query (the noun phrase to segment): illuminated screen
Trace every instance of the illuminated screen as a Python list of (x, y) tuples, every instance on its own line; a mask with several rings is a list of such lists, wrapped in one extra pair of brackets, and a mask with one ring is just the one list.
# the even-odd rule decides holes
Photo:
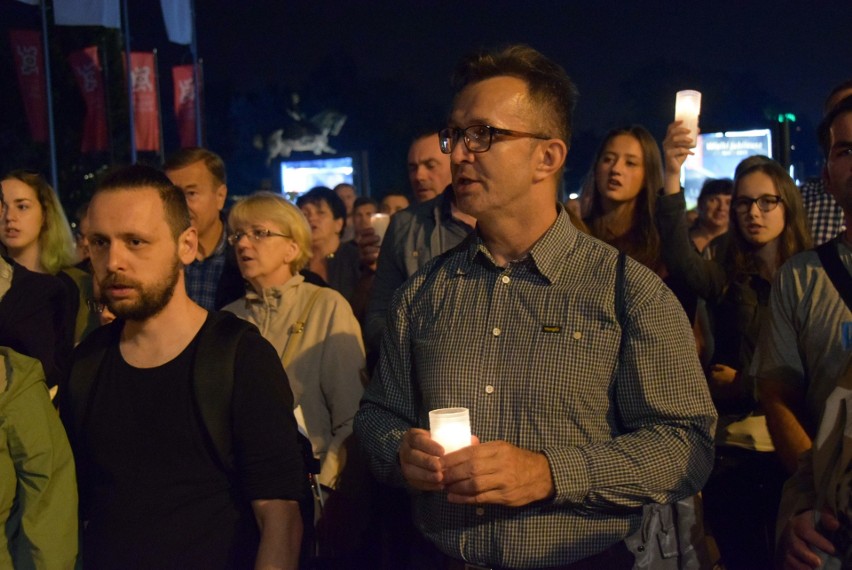
[(690, 209), (696, 206), (702, 184), (708, 178), (733, 178), (736, 166), (746, 157), (758, 154), (772, 157), (771, 129), (758, 129), (747, 131), (735, 131), (700, 134), (697, 147), (693, 149), (694, 155), (688, 157), (681, 172), (681, 183), (684, 187), (687, 206)]
[(282, 192), (289, 196), (297, 196), (317, 186), (324, 186), (333, 189), (337, 184), (344, 183), (354, 184), (354, 172), (353, 157), (341, 157), (305, 160), (284, 161), (280, 163)]

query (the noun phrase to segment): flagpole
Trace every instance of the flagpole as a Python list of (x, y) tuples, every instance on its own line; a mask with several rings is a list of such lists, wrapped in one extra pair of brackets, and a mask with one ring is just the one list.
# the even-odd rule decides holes
[(107, 124), (110, 164), (115, 164), (115, 151), (113, 135), (112, 98), (110, 94), (110, 85), (109, 61), (106, 42), (102, 36), (99, 48), (101, 52), (101, 58), (104, 74), (105, 111)]
[(59, 195), (58, 176), (57, 157), (53, 111), (52, 83), (50, 61), (48, 34), (47, 13), (46, 0), (40, 2), (42, 17), (42, 34), (43, 44), (46, 86), (46, 94), (48, 121), (49, 138), (50, 156), (51, 180), (55, 192)]
[(202, 133), (202, 127), (201, 104), (200, 100), (201, 96), (201, 91), (198, 55), (198, 49), (196, 27), (196, 17), (195, 4), (194, 0), (190, 0), (190, 4), (192, 28), (192, 36), (190, 45), (193, 64), (193, 78), (195, 93), (194, 101), (196, 121), (196, 146), (200, 147), (203, 146)]
[(158, 148), (159, 146), (158, 156), (161, 167), (164, 163), (164, 143), (162, 117), (162, 106), (160, 92), (160, 81), (158, 61), (158, 52), (156, 48), (153, 49), (154, 71), (154, 81), (156, 98), (158, 125)]
[(122, 0), (123, 24), (123, 31), (125, 42), (126, 74), (128, 97), (129, 124), (130, 146), (130, 152), (131, 164), (137, 163), (137, 156), (135, 134), (135, 114), (133, 96), (132, 63), (130, 41), (130, 37), (129, 16), (127, 4), (127, 0)]

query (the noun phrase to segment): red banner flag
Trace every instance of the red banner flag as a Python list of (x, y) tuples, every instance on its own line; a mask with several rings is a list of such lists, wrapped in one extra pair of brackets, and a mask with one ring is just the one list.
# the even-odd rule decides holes
[(134, 121), (137, 150), (146, 151), (160, 151), (160, 132), (159, 109), (155, 57), (153, 53), (141, 52), (131, 52), (131, 72), (134, 107)]
[(106, 114), (104, 83), (97, 47), (92, 46), (73, 53), (68, 58), (86, 105), (86, 113), (81, 144), (81, 149), (83, 153), (108, 150), (108, 132)]
[(47, 103), (46, 83), (42, 41), (40, 32), (32, 30), (10, 30), (10, 38), (19, 84), (32, 139), (36, 142), (47, 142), (48, 138)]
[(174, 66), (172, 71), (174, 84), (174, 103), (181, 148), (199, 145), (196, 129), (197, 121), (195, 99), (197, 95), (193, 70), (193, 65)]

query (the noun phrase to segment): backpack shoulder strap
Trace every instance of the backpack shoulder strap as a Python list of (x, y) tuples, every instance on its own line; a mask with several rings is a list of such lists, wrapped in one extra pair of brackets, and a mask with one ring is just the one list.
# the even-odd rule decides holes
[(616, 267), (615, 296), (615, 306), (616, 314), (619, 325), (623, 328), (625, 315), (624, 313), (625, 269), (626, 257), (626, 253), (622, 251), (618, 255)]
[(94, 329), (79, 346), (75, 349), (73, 361), (67, 382), (60, 389), (60, 414), (73, 442), (82, 433), (87, 413), (100, 368), (107, 351), (113, 342), (117, 342), (122, 326), (119, 320)]
[(193, 392), (198, 411), (216, 459), (227, 472), (232, 473), (235, 469), (233, 450), (231, 404), (235, 378), (235, 362), (238, 345), (244, 334), (257, 327), (231, 313), (220, 311), (210, 313), (208, 319), (201, 331), (193, 365)]
[(835, 239), (822, 244), (815, 249), (828, 277), (848, 307), (852, 312), (852, 277), (841, 261)]

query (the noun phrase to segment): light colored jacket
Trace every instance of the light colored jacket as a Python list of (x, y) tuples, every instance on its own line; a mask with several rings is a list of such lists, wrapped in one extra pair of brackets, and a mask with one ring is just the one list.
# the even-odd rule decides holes
[[(300, 406), (314, 454), (321, 462), (320, 483), (333, 488), (344, 465), (343, 442), (351, 435), (354, 415), (358, 408), (363, 390), (360, 374), (365, 365), (365, 355), (360, 327), (348, 302), (335, 290), (306, 283), (301, 275), (296, 275), (283, 285), (265, 289), (260, 292), (249, 291), (244, 298), (223, 308), (256, 325), (262, 334), (277, 350), (280, 359), (289, 340), (299, 343), (290, 363), (285, 368), (294, 397), (294, 406)], [(294, 323), (302, 318), (312, 295), (319, 289), (318, 296), (298, 336), (292, 334)]]

